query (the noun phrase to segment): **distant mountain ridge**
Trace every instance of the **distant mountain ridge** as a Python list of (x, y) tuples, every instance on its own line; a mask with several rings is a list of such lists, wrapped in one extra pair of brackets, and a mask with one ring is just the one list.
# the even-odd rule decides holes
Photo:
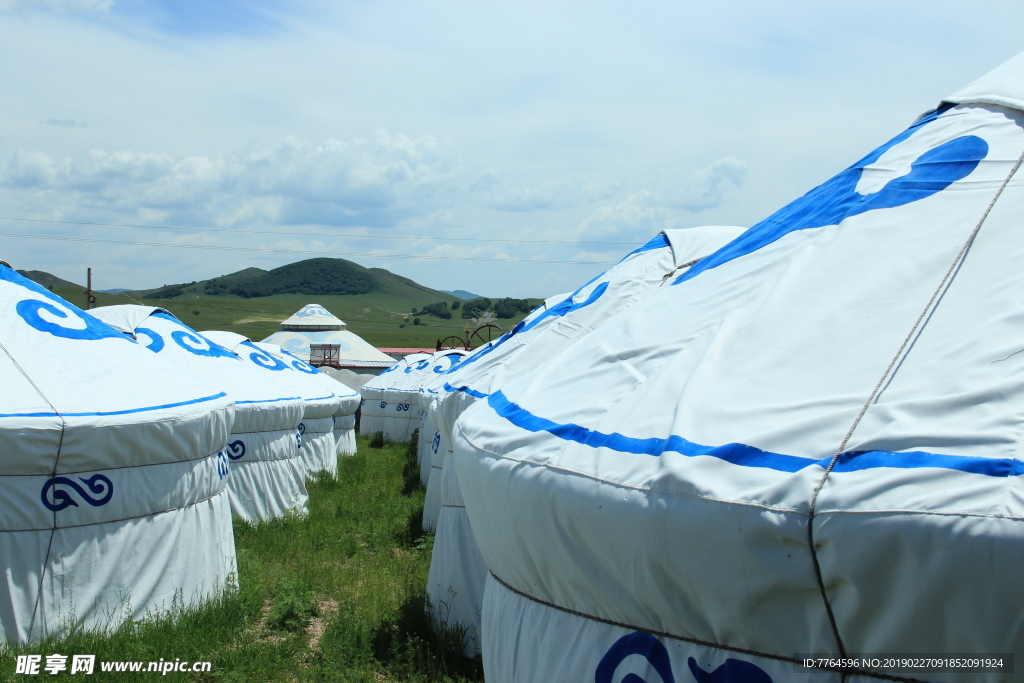
[(432, 289), (381, 268), (368, 268), (344, 259), (330, 258), (312, 258), (279, 267), (268, 271), (252, 267), (233, 273), (201, 281), (168, 285), (158, 288), (128, 292), (131, 296), (154, 299), (175, 299), (181, 297), (237, 296), (244, 299), (269, 297), (281, 294), (300, 294), (312, 296), (347, 295), (378, 293), (408, 298), (436, 297), (441, 300), (452, 301), (460, 297)]
[(463, 300), (469, 300), (485, 298), (481, 295), (476, 294), (463, 290), (456, 290), (452, 291), (444, 290), (438, 290), (442, 292)]

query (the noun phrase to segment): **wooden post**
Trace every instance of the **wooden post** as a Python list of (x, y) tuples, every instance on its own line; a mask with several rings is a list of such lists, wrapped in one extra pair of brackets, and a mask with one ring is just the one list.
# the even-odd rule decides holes
[(87, 269), (87, 288), (85, 292), (86, 298), (86, 310), (90, 310), (97, 299), (93, 296), (92, 283), (92, 270), (91, 267)]

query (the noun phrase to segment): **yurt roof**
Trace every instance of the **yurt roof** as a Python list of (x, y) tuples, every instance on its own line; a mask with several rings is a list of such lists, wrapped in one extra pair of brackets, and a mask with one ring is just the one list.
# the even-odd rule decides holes
[(1024, 111), (1024, 51), (943, 100), (953, 104), (986, 104), (1006, 107)]
[(308, 304), (281, 323), (281, 329), (286, 330), (346, 330), (346, 324), (322, 306), (317, 304)]
[(395, 363), (395, 359), (381, 352), (353, 332), (346, 330), (280, 330), (261, 341), (274, 344), (304, 360), (309, 360), (311, 344), (329, 344), (338, 346), (340, 363), (347, 367), (382, 368), (389, 367)]
[(590, 335), (478, 401), (459, 418), (455, 440), (459, 482), (482, 554), (492, 574), (536, 602), (640, 630), (658, 631), (778, 658), (812, 647), (824, 652), (934, 652), (946, 643), (971, 641), (975, 651), (1020, 649), (1024, 640), (1018, 609), (1022, 596), (1017, 568), (1024, 545), (1020, 418), (1024, 409), (1024, 298), (1024, 238), (1020, 228), (1024, 194), (1024, 55), (1020, 55), (948, 98), (955, 107), (941, 107), (765, 219)]

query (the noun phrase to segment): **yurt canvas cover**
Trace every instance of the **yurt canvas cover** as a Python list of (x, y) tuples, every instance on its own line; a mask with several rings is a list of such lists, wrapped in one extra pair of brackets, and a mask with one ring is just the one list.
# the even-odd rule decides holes
[(233, 420), (233, 405), (224, 392), (154, 354), (130, 338), (0, 264), (0, 467), (0, 554), (4, 567), (0, 599), (0, 641), (23, 642), (52, 636), (73, 625), (97, 630), (170, 609), (175, 600), (189, 605), (221, 591), (236, 567), (230, 512), (224, 489), (229, 471), (224, 450)]
[(446, 447), (441, 469), (432, 471), (424, 511), (425, 527), (432, 493), (438, 496), (436, 534), (427, 589), (433, 605), (445, 604), (444, 619), (450, 625), (457, 623), (467, 628), (466, 654), (479, 652), (480, 616), (487, 570), (476, 546), (452, 461), (451, 427), (461, 413), (480, 397), (520, 375), (537, 368), (575, 340), (599, 330), (619, 313), (667, 283), (669, 277), (685, 272), (697, 259), (707, 256), (742, 232), (740, 227), (708, 226), (697, 228), (664, 231), (611, 268), (560, 301), (535, 312), (494, 343), (474, 353), (446, 373), (448, 379), (431, 404), (432, 419), (437, 421), (441, 444)]
[(146, 348), (177, 364), (185, 371), (195, 374), (224, 392), (235, 404), (235, 416), (226, 451), (232, 473), (228, 480), (228, 492), (232, 513), (250, 521), (270, 520), (290, 513), (307, 513), (308, 495), (305, 484), (305, 467), (301, 458), (296, 431), (303, 417), (304, 404), (297, 392), (289, 392), (266, 373), (241, 360), (233, 353), (210, 341), (163, 309), (134, 305), (101, 307), (92, 313), (115, 328), (129, 333)]
[(435, 353), (432, 358), (428, 375), (421, 381), (416, 399), (413, 403), (414, 410), (418, 405), (419, 423), (418, 430), (417, 453), (421, 482), (427, 486), (432, 466), (432, 452), (437, 452), (440, 442), (440, 436), (429, 415), (429, 405), (437, 391), (436, 387), (443, 382), (444, 374), (460, 362), (470, 352), (460, 349), (446, 349)]
[(395, 363), (394, 359), (378, 350), (356, 334), (348, 330), (344, 322), (319, 305), (311, 304), (305, 306), (280, 324), (282, 329), (266, 338), (263, 342), (275, 344), (307, 362), (310, 356), (310, 344), (330, 344), (339, 346), (339, 359), (342, 366), (353, 369), (362, 368), (372, 371), (389, 367)]
[[(361, 399), (358, 392), (332, 376), (312, 366), (300, 358), (276, 345), (262, 342), (255, 345), (287, 364), (292, 368), (307, 375), (320, 386), (336, 395), (339, 399), (333, 419), (334, 435), (337, 455), (352, 455), (356, 453), (355, 428), (355, 414), (359, 407)], [(336, 462), (332, 472), (336, 472)]]
[(298, 427), (297, 443), (301, 450), (307, 478), (323, 471), (335, 473), (337, 468), (336, 449), (333, 432), (334, 424), (333, 415), (338, 412), (344, 399), (310, 378), (310, 374), (303, 372), (258, 346), (243, 336), (232, 332), (218, 331), (206, 331), (202, 334), (208, 339), (234, 353), (240, 358), (265, 374), (272, 381), (279, 383), (282, 388), (297, 392), (303, 399), (304, 407), (303, 418)]
[[(662, 680), (842, 681), (841, 673), (796, 674), (797, 653), (1023, 653), (1024, 484), (1019, 456), (1024, 445), (1024, 230), (1024, 179), (1019, 171), (1024, 147), (1024, 56), (1019, 56), (938, 108), (827, 182), (778, 211), (534, 373), (495, 390), (464, 413), (455, 428), (456, 465), (474, 533), (491, 573), (483, 610), (484, 660), (488, 681), (621, 680), (623, 675)], [(946, 669), (900, 674), (936, 681), (1010, 680), (1010, 675)], [(880, 671), (870, 669), (844, 680), (871, 681)]]
[(398, 402), (389, 392), (399, 385), (416, 364), (429, 360), (429, 354), (416, 353), (404, 357), (360, 388), (361, 403), (360, 434), (368, 434), (383, 433), (388, 422), (388, 417), (402, 417), (412, 409), (406, 402)]

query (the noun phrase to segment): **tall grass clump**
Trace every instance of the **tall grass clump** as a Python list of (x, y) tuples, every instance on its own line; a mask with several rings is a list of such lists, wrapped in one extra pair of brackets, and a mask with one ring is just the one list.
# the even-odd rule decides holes
[[(371, 448), (370, 439), (359, 436), (357, 455), (340, 458), (337, 478), (323, 475), (309, 482), (309, 515), (293, 515), (253, 525), (235, 519), (238, 583), (216, 599), (199, 606), (176, 605), (169, 614), (117, 625), (100, 634), (71, 628), (62, 636), (27, 646), (0, 647), (0, 681), (23, 681), (32, 678), (14, 673), (17, 654), (61, 655), (96, 654), (95, 680), (147, 680), (155, 674), (99, 673), (99, 661), (185, 660), (213, 662), (210, 673), (167, 673), (167, 678), (182, 681), (242, 683), (246, 681), (345, 682), (435, 681), (456, 683), (484, 680), (479, 660), (468, 660), (450, 651), (459, 634), (443, 627), (436, 636), (428, 618), (425, 589), (433, 538), (421, 532), (424, 489), (409, 473), (417, 472), (414, 445), (382, 442)], [(57, 675), (42, 674), (49, 680), (80, 680), (66, 671)]]

